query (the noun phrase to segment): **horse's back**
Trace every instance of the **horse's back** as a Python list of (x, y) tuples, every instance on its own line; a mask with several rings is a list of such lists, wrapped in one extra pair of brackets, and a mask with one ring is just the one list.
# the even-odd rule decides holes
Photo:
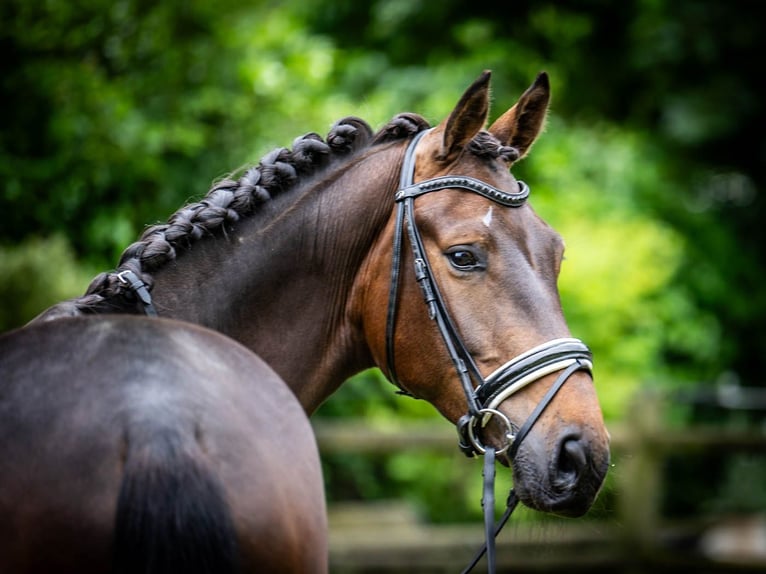
[(54, 320), (0, 336), (0, 517), (0, 572), (71, 571), (108, 571), (115, 555), (117, 571), (173, 570), (196, 571), (323, 572), (326, 568), (326, 523), (322, 477), (315, 440), (305, 412), (282, 380), (259, 357), (232, 340), (206, 329), (180, 322), (134, 317), (103, 316)]

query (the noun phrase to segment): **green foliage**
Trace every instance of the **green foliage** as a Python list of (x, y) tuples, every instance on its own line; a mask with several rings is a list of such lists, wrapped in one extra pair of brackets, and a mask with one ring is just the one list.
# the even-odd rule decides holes
[[(34, 4), (10, 1), (2, 7), (8, 15), (0, 40), (15, 47), (23, 64), (12, 68), (2, 79), (4, 107), (22, 114), (16, 118), (7, 118), (0, 140), (1, 209), (15, 215), (0, 228), (0, 241), (17, 241), (36, 233), (66, 232), (79, 255), (107, 264), (113, 261), (125, 245), (125, 226), (130, 225), (134, 235), (143, 225), (175, 209), (183, 198), (206, 191), (205, 183), (224, 172), (223, 165), (232, 165), (232, 157), (225, 155), (237, 141), (237, 122), (245, 121), (248, 95), (243, 93), (234, 68), (216, 64), (234, 56), (222, 40), (227, 22), (216, 16), (223, 5), (213, 8), (203, 3), (165, 2), (153, 5), (93, 1), (74, 12), (65, 1)], [(104, 233), (99, 218), (116, 216), (121, 223), (115, 235)]]
[(84, 269), (75, 263), (71, 247), (63, 237), (57, 236), (46, 239), (31, 239), (17, 246), (0, 246), (0, 275), (3, 279), (0, 283), (0, 300), (3, 304), (0, 308), (0, 327), (8, 328), (21, 325), (49, 306), (62, 300), (79, 295), (93, 274), (93, 269)]

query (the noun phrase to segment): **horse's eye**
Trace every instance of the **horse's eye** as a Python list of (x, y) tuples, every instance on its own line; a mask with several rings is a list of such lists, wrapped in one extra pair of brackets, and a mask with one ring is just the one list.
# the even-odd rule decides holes
[(455, 268), (461, 271), (468, 271), (485, 268), (479, 259), (473, 252), (466, 248), (460, 247), (456, 247), (446, 253), (450, 263)]

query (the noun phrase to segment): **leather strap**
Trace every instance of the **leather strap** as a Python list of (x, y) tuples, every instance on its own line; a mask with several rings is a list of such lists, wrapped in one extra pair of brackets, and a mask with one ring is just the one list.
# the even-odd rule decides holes
[(579, 370), (590, 370), (589, 367), (579, 360), (577, 361), (564, 370), (549, 389), (545, 395), (532, 412), (527, 418), (525, 422), (516, 434), (508, 452), (508, 456), (513, 461), (523, 440), (536, 422), (561, 388), (573, 373)]
[(395, 197), (396, 202), (408, 197), (416, 197), (431, 192), (449, 188), (460, 188), (468, 190), (488, 198), (502, 205), (510, 207), (518, 207), (524, 204), (530, 193), (529, 187), (523, 181), (518, 181), (520, 191), (511, 193), (502, 191), (480, 180), (467, 176), (445, 176), (430, 179), (416, 184), (409, 184), (398, 191)]
[(153, 304), (151, 295), (145, 283), (131, 270), (125, 270), (116, 274), (119, 281), (127, 286), (134, 294), (143, 308), (146, 315), (154, 317), (159, 316)]

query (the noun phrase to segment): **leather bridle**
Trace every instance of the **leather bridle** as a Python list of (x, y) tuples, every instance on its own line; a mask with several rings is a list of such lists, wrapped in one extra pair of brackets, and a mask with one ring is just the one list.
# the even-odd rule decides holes
[[(484, 481), (485, 545), (464, 572), (470, 571), (486, 550), (488, 570), (494, 572), (494, 539), (519, 501), (511, 489), (505, 514), (498, 523), (494, 525), (494, 456), (507, 452), (508, 460), (513, 461), (521, 443), (560, 389), (573, 373), (582, 370), (590, 373), (592, 369), (592, 354), (582, 341), (572, 338), (554, 339), (527, 351), (509, 361), (485, 378), (480, 372), (445, 304), (427, 257), (422, 238), (415, 221), (414, 200), (419, 196), (445, 189), (459, 188), (481, 195), (505, 207), (521, 207), (529, 195), (529, 186), (518, 180), (519, 190), (515, 192), (502, 191), (487, 183), (468, 176), (445, 176), (414, 183), (415, 151), (420, 140), (430, 129), (417, 134), (407, 148), (401, 169), (400, 187), (395, 196), (396, 213), (387, 315), (386, 338), (387, 369), (390, 380), (399, 387), (401, 393), (411, 395), (398, 380), (395, 369), (394, 340), (404, 234), (406, 230), (413, 256), (416, 279), (420, 287), (431, 319), (435, 321), (464, 391), (467, 403), (467, 413), (458, 421), (459, 447), (467, 456), (484, 455)], [(520, 428), (514, 432), (514, 424), (498, 409), (501, 403), (526, 386), (560, 370), (559, 376)], [(477, 428), (483, 428), (494, 416), (506, 427), (505, 442), (500, 449), (482, 444)]]

